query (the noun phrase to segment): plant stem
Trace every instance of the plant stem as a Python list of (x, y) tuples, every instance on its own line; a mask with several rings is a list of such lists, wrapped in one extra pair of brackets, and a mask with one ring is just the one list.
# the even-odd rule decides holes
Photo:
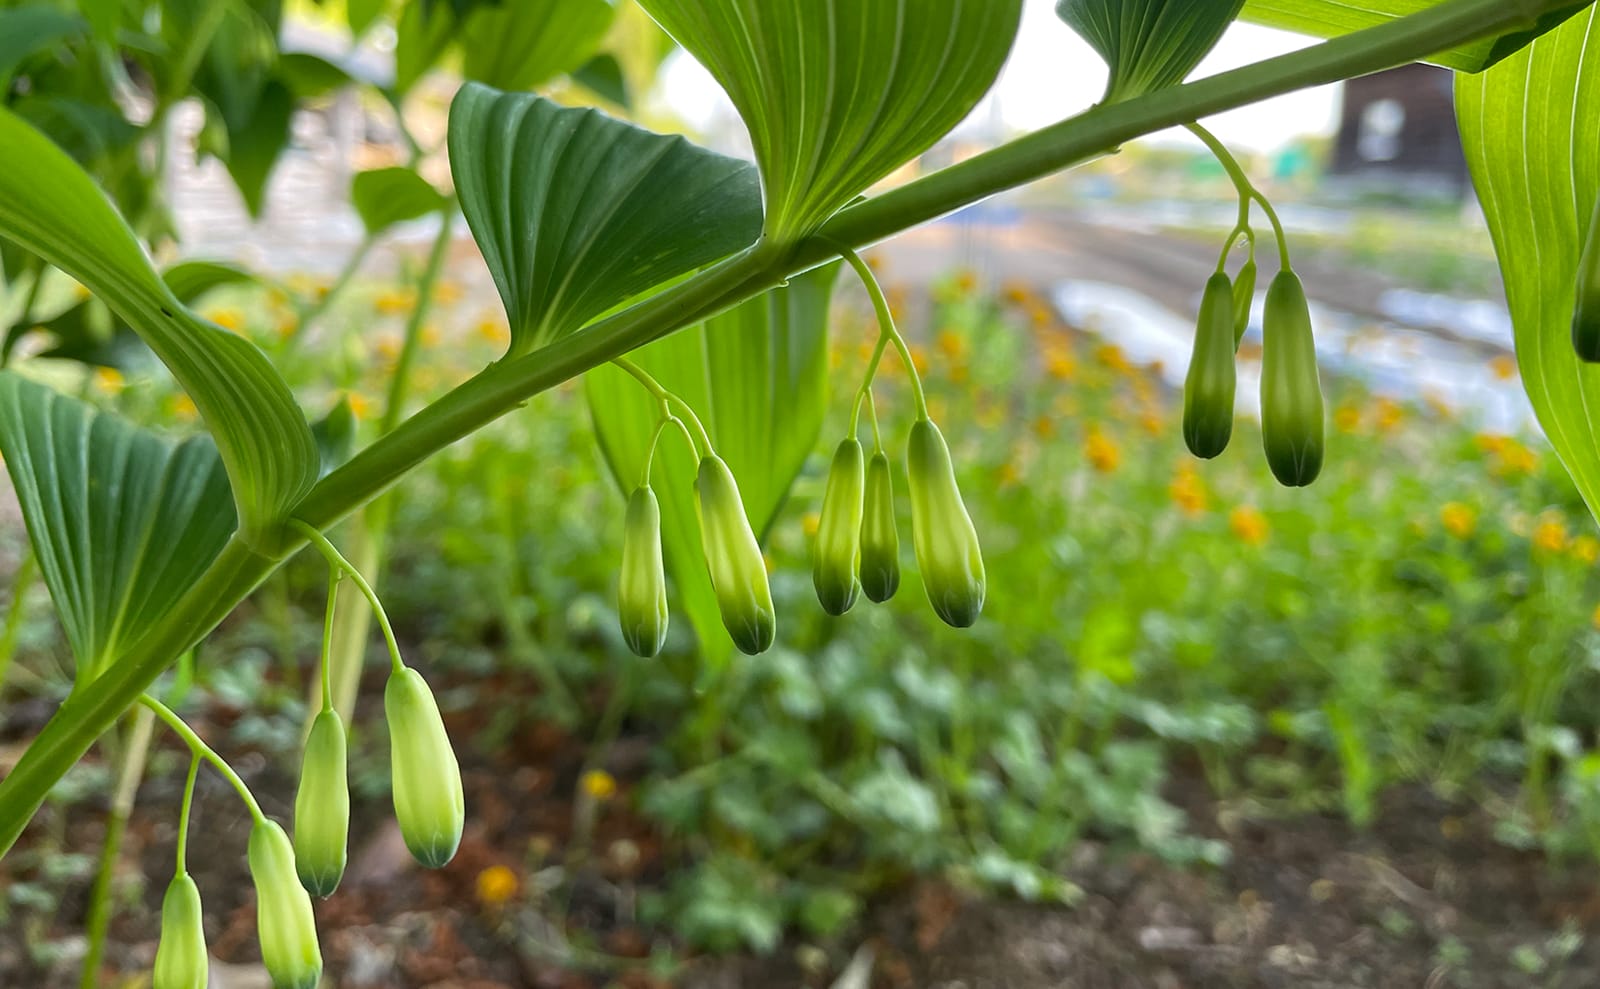
[(260, 822), (266, 819), (264, 814), (252, 793), (228, 763), (206, 744), (192, 728), (177, 715), (159, 701), (147, 694), (140, 693), (137, 700), (144, 705), (185, 741), (194, 757), (207, 760), (228, 780), (247, 807), (254, 821)]
[[(325, 528), (375, 498), (428, 456), (559, 383), (780, 284), (786, 278), (837, 257), (839, 245), (858, 248), (975, 202), (1106, 153), (1128, 140), (1269, 97), (1405, 64), (1439, 51), (1524, 27), (1538, 11), (1503, 0), (1450, 0), (1427, 9), (1296, 52), (1112, 105), (1101, 106), (845, 209), (799, 246), (761, 243), (641, 302), (522, 358), (503, 359), (428, 406), (316, 483), (293, 513), (314, 528)], [(301, 543), (288, 532), (265, 532), (257, 525), (249, 543), (237, 535), (165, 618), (94, 682), (74, 691), (0, 784), (0, 855), (9, 850), (52, 786), (174, 658), (209, 632)], [(139, 292), (124, 285), (133, 309), (146, 303)]]
[(377, 238), (367, 233), (347, 260), (344, 266), (322, 294), (296, 314), (295, 324), (291, 332), (284, 337), (283, 344), (285, 351), (293, 350), (303, 338), (308, 328), (318, 319), (323, 316), (354, 279), (365, 260), (377, 243)]
[(389, 651), (393, 672), (399, 672), (405, 668), (392, 626), (376, 593), (360, 572), (345, 559), (334, 545), (318, 530), (297, 519), (292, 519), (288, 525), (298, 532), (325, 557), (330, 567), (338, 570), (351, 579), (371, 608), (378, 621)]
[(201, 760), (197, 753), (192, 753), (181, 802), (179, 827), (178, 831), (175, 870), (176, 874), (181, 875), (187, 872), (186, 859), (188, 836), (194, 792)]
[(334, 622), (339, 588), (343, 574), (338, 568), (330, 566), (327, 601), (320, 655), (320, 671), (321, 711), (325, 712), (334, 708), (331, 665), (331, 657), (334, 632)]
[(666, 389), (650, 374), (634, 362), (624, 357), (618, 357), (611, 360), (612, 364), (634, 377), (655, 397), (663, 404), (664, 412), (674, 406), (681, 409), (692, 424), (701, 444), (708, 456), (714, 452), (714, 446), (708, 433), (692, 407), (682, 398)]
[[(883, 352), (883, 345), (886, 340), (893, 343), (901, 357), (912, 389), (914, 405), (920, 419), (927, 419), (927, 407), (922, 384), (910, 351), (895, 325), (892, 313), (881, 287), (871, 269), (853, 249), (840, 248), (840, 254), (855, 270), (870, 298), (880, 327), (880, 340), (875, 350), (862, 386), (863, 392), (870, 387)], [(861, 399), (858, 393), (857, 409)]]
[(448, 254), (453, 232), (454, 199), (441, 210), (441, 227), (432, 244), (422, 277), (418, 285), (416, 302), (410, 314), (404, 331), (403, 342), (391, 380), (384, 416), (380, 424), (380, 434), (390, 433), (401, 420), (411, 382), (412, 370), (420, 344), (424, 323), (433, 303), (434, 290)]
[(0, 693), (4, 688), (8, 672), (15, 657), (25, 611), (25, 599), (38, 576), (37, 559), (30, 541), (23, 557), (14, 575), (10, 589), (11, 603), (0, 634)]
[(113, 909), (111, 891), (120, 857), (122, 840), (144, 772), (153, 729), (153, 714), (145, 708), (139, 708), (133, 714), (131, 727), (121, 756), (119, 773), (108, 816), (97, 876), (91, 892), (86, 921), (87, 948), (80, 974), (80, 989), (95, 989), (100, 983), (100, 970)]

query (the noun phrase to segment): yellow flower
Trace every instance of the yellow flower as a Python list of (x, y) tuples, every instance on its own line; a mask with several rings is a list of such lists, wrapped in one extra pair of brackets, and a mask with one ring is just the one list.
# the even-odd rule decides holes
[(1207, 496), (1203, 482), (1198, 473), (1191, 467), (1185, 464), (1180, 466), (1169, 486), (1169, 493), (1173, 501), (1181, 511), (1191, 516), (1203, 513), (1207, 507)]
[(1095, 360), (1108, 369), (1122, 373), (1126, 373), (1131, 370), (1131, 366), (1121, 348), (1114, 344), (1107, 343), (1095, 348)]
[(1537, 466), (1538, 458), (1534, 451), (1515, 439), (1505, 437), (1496, 451), (1497, 463), (1493, 470), (1498, 476), (1509, 477), (1532, 473)]
[(168, 399), (167, 404), (168, 411), (173, 417), (183, 421), (192, 421), (198, 417), (198, 411), (192, 399), (187, 394), (177, 394)]
[(459, 301), (465, 295), (464, 290), (459, 283), (451, 280), (441, 280), (436, 285), (434, 291), (434, 300), (442, 305), (449, 305)]
[(97, 385), (101, 390), (111, 395), (119, 394), (125, 385), (124, 377), (116, 368), (102, 367), (95, 370), (94, 378)]
[(1360, 429), (1362, 418), (1360, 409), (1352, 404), (1342, 404), (1335, 410), (1334, 419), (1335, 425), (1338, 430), (1345, 433), (1355, 433)]
[(1440, 514), (1441, 521), (1447, 531), (1457, 538), (1464, 539), (1472, 535), (1476, 528), (1477, 516), (1475, 509), (1463, 503), (1452, 501), (1441, 507)]
[(930, 366), (925, 349), (919, 346), (910, 346), (910, 351), (913, 363), (918, 374), (921, 375), (926, 375)]
[(1021, 473), (1015, 462), (1007, 460), (997, 471), (997, 480), (1000, 487), (1009, 487), (1018, 483), (1021, 478)]
[(1167, 426), (1165, 418), (1156, 412), (1146, 411), (1140, 414), (1139, 423), (1144, 432), (1151, 436), (1159, 436), (1166, 431)]
[(1115, 442), (1097, 429), (1092, 429), (1086, 440), (1085, 451), (1086, 457), (1094, 469), (1102, 473), (1113, 472), (1120, 464), (1121, 453)]
[(816, 536), (820, 528), (820, 515), (816, 512), (808, 512), (803, 515), (802, 520), (802, 528), (805, 535), (808, 539)]
[(491, 315), (481, 319), (475, 328), (478, 336), (485, 341), (492, 344), (501, 344), (509, 339), (509, 330), (505, 323)]
[(509, 868), (503, 865), (493, 865), (479, 872), (475, 881), (475, 892), (480, 903), (492, 908), (501, 906), (510, 900), (518, 891), (519, 883), (516, 874)]
[(237, 333), (244, 327), (244, 315), (236, 308), (214, 308), (206, 311), (203, 316), (210, 321), (227, 330)]
[(1002, 289), (1002, 295), (1006, 302), (1016, 305), (1025, 305), (1033, 299), (1032, 291), (1026, 283), (1018, 279), (1010, 279), (1005, 282)]
[(1075, 377), (1076, 365), (1072, 358), (1066, 353), (1057, 352), (1047, 357), (1046, 366), (1047, 374), (1052, 378), (1059, 381), (1070, 381)]
[(1238, 539), (1252, 545), (1261, 545), (1268, 537), (1270, 529), (1267, 519), (1258, 509), (1250, 505), (1240, 505), (1231, 510), (1229, 517), (1230, 529)]
[(1495, 377), (1499, 380), (1506, 381), (1512, 380), (1517, 376), (1518, 368), (1515, 358), (1507, 353), (1494, 357), (1490, 362), (1490, 368)]
[(958, 385), (967, 383), (969, 376), (969, 368), (964, 362), (950, 365), (948, 378), (951, 382)]
[(366, 396), (357, 392), (349, 392), (346, 397), (353, 416), (360, 421), (369, 418), (372, 411), (372, 401)]
[(955, 331), (950, 329), (940, 331), (936, 339), (936, 345), (947, 361), (958, 362), (965, 358), (967, 351), (966, 339)]
[(297, 318), (292, 314), (284, 314), (279, 317), (276, 328), (279, 337), (283, 339), (289, 338), (298, 330), (299, 322)]
[(397, 359), (401, 349), (400, 341), (392, 337), (385, 336), (378, 338), (375, 344), (375, 349), (379, 357), (386, 361), (392, 362)]
[(1570, 548), (1570, 554), (1573, 558), (1586, 565), (1591, 565), (1600, 559), (1600, 541), (1589, 535), (1582, 535), (1573, 539)]
[(1474, 444), (1481, 453), (1490, 454), (1499, 454), (1510, 438), (1494, 434), (1479, 434), (1474, 437)]
[(1053, 417), (1042, 415), (1035, 418), (1032, 425), (1034, 434), (1041, 439), (1050, 439), (1056, 434), (1056, 422)]
[(1385, 434), (1392, 432), (1401, 422), (1404, 416), (1404, 406), (1392, 399), (1386, 398), (1380, 398), (1375, 405), (1375, 425), (1378, 431)]
[(1591, 623), (1596, 630), (1600, 630), (1600, 604), (1597, 604), (1591, 615)]
[(1054, 318), (1054, 314), (1048, 306), (1035, 301), (1029, 308), (1029, 319), (1036, 328), (1043, 328), (1052, 325)]
[(1537, 549), (1556, 554), (1566, 548), (1568, 540), (1568, 531), (1564, 522), (1558, 517), (1550, 516), (1541, 520), (1534, 530), (1531, 540)]
[(384, 315), (402, 315), (410, 312), (415, 305), (416, 297), (415, 290), (408, 288), (397, 289), (385, 291), (376, 296), (373, 303), (375, 311)]
[(958, 292), (964, 296), (972, 294), (977, 289), (977, 274), (969, 268), (964, 268), (956, 275), (955, 286)]
[(585, 772), (580, 781), (580, 785), (584, 793), (591, 798), (598, 801), (608, 800), (615, 794), (617, 787), (615, 779), (606, 771), (599, 769), (594, 769)]

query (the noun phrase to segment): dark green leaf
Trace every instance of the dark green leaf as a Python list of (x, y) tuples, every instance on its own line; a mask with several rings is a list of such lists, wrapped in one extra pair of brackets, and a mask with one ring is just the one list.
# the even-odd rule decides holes
[[(635, 352), (631, 357), (697, 410), (724, 460), (735, 474), (752, 528), (763, 535), (774, 521), (796, 476), (815, 446), (827, 406), (827, 336), (829, 303), (837, 264), (812, 271), (693, 328), (675, 334)], [(727, 658), (730, 648), (701, 552), (693, 493), (696, 464), (681, 438), (669, 433), (659, 447), (652, 474), (662, 513), (663, 547), (679, 599), (708, 659)], [(608, 364), (588, 373), (585, 378), (591, 412), (603, 451), (625, 495), (639, 480), (649, 442), (657, 424), (658, 404), (632, 377)]]
[(93, 678), (128, 645), (159, 621), (219, 552), (235, 525), (233, 505), (221, 460), (208, 436), (175, 443), (9, 372), (0, 373), (0, 444), (40, 565), (78, 663), (80, 681)]
[(277, 67), (277, 76), (287, 87), (297, 100), (304, 101), (319, 98), (353, 83), (350, 75), (341, 67), (321, 57), (307, 53), (295, 52), (280, 55)]
[(811, 232), (867, 188), (924, 151), (964, 118), (990, 88), (1012, 45), (1020, 20), (1021, 0), (813, 0), (778, 3), (767, 0), (640, 0), (640, 4), (724, 86), (749, 130), (764, 185), (767, 235), (787, 244)]
[(290, 138), (290, 125), (295, 106), (294, 97), (283, 84), (273, 81), (263, 87), (251, 117), (241, 126), (228, 125), (228, 149), (224, 162), (243, 198), (250, 215), (259, 219), (265, 200), (268, 180)]
[(1094, 47), (1111, 69), (1104, 101), (1110, 103), (1180, 84), (1206, 56), (1238, 13), (1245, 0), (1058, 0), (1057, 15)]
[(161, 276), (177, 298), (186, 304), (191, 304), (213, 289), (231, 285), (255, 283), (255, 276), (245, 269), (230, 263), (199, 260), (191, 260), (175, 264), (165, 270)]
[(452, 39), (457, 22), (448, 5), (438, 4), (430, 5), (412, 2), (406, 4), (396, 27), (395, 68), (394, 92), (403, 95), (438, 62)]
[(532, 94), (506, 94), (475, 83), (461, 89), (452, 107), (449, 128), (450, 163), (465, 216), (494, 277), (507, 310), (514, 354), (528, 352), (572, 331), (628, 297), (750, 245), (761, 227), (758, 182), (753, 167), (698, 147), (679, 137), (666, 137), (620, 122), (594, 109), (564, 108)]
[[(1438, 5), (1439, 0), (1247, 0), (1240, 16), (1245, 20), (1324, 38), (1330, 38), (1380, 24)], [(1593, 0), (1539, 0), (1540, 14), (1532, 27), (1496, 38), (1488, 38), (1436, 54), (1425, 61), (1468, 72), (1478, 72), (1519, 50), (1541, 34), (1553, 28), (1590, 4)]]
[(0, 10), (0, 95), (9, 88), (12, 75), (26, 59), (84, 31), (86, 23), (78, 17), (48, 4), (28, 4)]
[(1579, 361), (1571, 341), (1580, 250), (1600, 189), (1600, 7), (1587, 11), (1480, 75), (1457, 77), (1457, 113), (1473, 177), (1495, 242), (1513, 320), (1519, 369), (1541, 425), (1593, 512), (1600, 516), (1600, 407), (1592, 397), (1600, 394), (1600, 366)]
[(631, 109), (631, 99), (621, 66), (614, 56), (603, 53), (594, 57), (573, 73), (573, 79), (602, 99), (626, 109)]
[(357, 173), (352, 180), (351, 199), (369, 234), (376, 236), (398, 223), (406, 222), (439, 211), (447, 200), (415, 171), (407, 167), (396, 166)]
[(616, 8), (607, 0), (545, 0), (480, 7), (469, 16), (461, 33), (463, 74), (468, 78), (505, 90), (527, 90), (578, 67), (592, 54), (608, 28)]
[(274, 528), (317, 478), (318, 456), (307, 423), (282, 379), (256, 346), (193, 315), (156, 272), (131, 230), (85, 172), (42, 134), (7, 111), (0, 109), (0, 146), (6, 149), (7, 167), (0, 170), (0, 235), (11, 239), (78, 280), (138, 332), (191, 396), (215, 439), (230, 478), (244, 533), (252, 537)]
[(354, 38), (360, 38), (385, 11), (388, 5), (386, 0), (346, 0), (346, 16), (348, 25)]

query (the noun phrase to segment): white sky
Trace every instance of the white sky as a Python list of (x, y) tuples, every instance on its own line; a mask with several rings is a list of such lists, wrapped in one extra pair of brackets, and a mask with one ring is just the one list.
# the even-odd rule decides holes
[[(1023, 24), (1011, 57), (990, 98), (998, 102), (1000, 118), (1008, 128), (1034, 130), (1089, 107), (1103, 92), (1106, 70), (1096, 53), (1054, 14), (1054, 0), (1025, 0)], [(1305, 134), (1331, 134), (1337, 125), (1338, 86), (1326, 86), (1287, 95), (1207, 119), (1209, 127), (1224, 141), (1241, 149), (1274, 150)], [(720, 115), (733, 112), (714, 80), (689, 57), (680, 51), (666, 66), (663, 78), (665, 100), (692, 126), (703, 131), (712, 127)], [(1247, 24), (1235, 24), (1194, 74), (1197, 79), (1312, 44), (1310, 38)], [(1175, 130), (1152, 136), (1149, 140), (1165, 143), (1199, 143), (1185, 132)], [(973, 114), (973, 123), (992, 121), (995, 107), (985, 104)]]

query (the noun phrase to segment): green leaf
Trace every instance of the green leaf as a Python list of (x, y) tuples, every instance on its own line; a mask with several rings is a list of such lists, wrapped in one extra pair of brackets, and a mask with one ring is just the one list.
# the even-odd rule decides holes
[[(637, 350), (631, 358), (696, 409), (721, 455), (736, 476), (751, 528), (764, 538), (817, 439), (827, 407), (827, 335), (829, 302), (838, 264), (816, 269), (707, 321)], [(681, 605), (713, 670), (731, 654), (701, 550), (693, 492), (697, 464), (682, 439), (670, 433), (662, 438), (651, 473), (662, 514), (663, 548)], [(590, 408), (604, 455), (625, 496), (638, 483), (658, 415), (658, 404), (629, 374), (607, 364), (584, 376)]]
[(1513, 321), (1517, 356), (1524, 384), (1543, 429), (1594, 513), (1600, 516), (1600, 404), (1600, 366), (1579, 362), (1571, 339), (1580, 251), (1600, 187), (1600, 8), (1592, 8), (1477, 76), (1458, 76), (1456, 95), (1458, 119), (1473, 178), (1496, 246)]
[(571, 332), (627, 298), (750, 245), (760, 232), (758, 177), (749, 165), (700, 148), (679, 137), (663, 136), (620, 122), (594, 109), (564, 108), (532, 94), (508, 94), (470, 83), (459, 91), (451, 109), (448, 141), (452, 171), (466, 219), (496, 281), (508, 315), (514, 354), (526, 353)]
[(259, 218), (264, 204), (268, 180), (290, 138), (290, 125), (295, 106), (294, 96), (282, 83), (272, 81), (263, 86), (251, 117), (239, 124), (227, 122), (228, 147), (224, 162), (242, 196), (251, 217)]
[(351, 200), (370, 236), (377, 236), (396, 224), (416, 219), (441, 210), (447, 200), (414, 170), (401, 166), (358, 172), (352, 180)]
[(353, 38), (359, 39), (384, 12), (387, 6), (387, 0), (346, 0), (346, 19)]
[(456, 20), (447, 4), (406, 3), (396, 27), (395, 66), (394, 92), (401, 97), (437, 63), (448, 47), (455, 30)]
[(1094, 47), (1111, 69), (1104, 101), (1109, 104), (1181, 83), (1208, 54), (1237, 15), (1245, 0), (1058, 0), (1057, 15)]
[(353, 80), (345, 69), (322, 57), (305, 52), (281, 53), (277, 66), (277, 75), (298, 101), (320, 98), (351, 84)]
[(216, 556), (234, 528), (235, 517), (226, 477), (213, 442), (204, 435), (176, 443), (8, 371), (0, 374), (0, 445), (44, 576), (76, 658), (80, 682), (93, 678), (128, 645), (158, 623)]
[(320, 474), (324, 476), (349, 460), (354, 451), (358, 428), (357, 420), (347, 395), (341, 397), (325, 416), (312, 424), (311, 429), (318, 448), (320, 459)]
[[(1439, 0), (1248, 0), (1239, 16), (1244, 20), (1323, 38), (1331, 38), (1381, 24), (1438, 5)], [(1478, 72), (1509, 56), (1590, 4), (1593, 0), (1537, 0), (1540, 11), (1533, 27), (1495, 38), (1487, 38), (1436, 54), (1424, 61), (1467, 72)]]
[(138, 332), (192, 398), (214, 437), (231, 481), (243, 531), (252, 540), (274, 528), (317, 479), (318, 455), (306, 421), (281, 377), (256, 346), (193, 315), (156, 272), (133, 233), (85, 172), (42, 134), (7, 111), (0, 109), (0, 146), (6, 149), (7, 168), (0, 169), (0, 236), (11, 239), (78, 280)]
[(247, 270), (231, 263), (200, 260), (189, 260), (172, 265), (162, 273), (162, 278), (177, 298), (188, 306), (211, 291), (224, 286), (255, 283), (255, 276)]
[(0, 95), (10, 88), (11, 76), (27, 59), (68, 39), (82, 34), (87, 26), (81, 18), (47, 4), (29, 4), (0, 10)]
[(628, 85), (621, 66), (615, 56), (603, 53), (592, 58), (572, 74), (572, 78), (597, 96), (626, 110), (632, 107)]
[(791, 243), (812, 231), (874, 183), (924, 151), (968, 115), (991, 86), (1012, 46), (1019, 24), (1022, 0), (815, 0), (775, 3), (770, 0), (640, 0), (640, 5), (713, 74), (728, 93), (749, 130), (766, 197), (766, 233), (778, 243)]
[(616, 10), (608, 0), (544, 0), (540, 2), (506, 2), (497, 6), (479, 7), (469, 16), (461, 33), (464, 77), (504, 90), (527, 90), (579, 67), (592, 55), (610, 24)]

